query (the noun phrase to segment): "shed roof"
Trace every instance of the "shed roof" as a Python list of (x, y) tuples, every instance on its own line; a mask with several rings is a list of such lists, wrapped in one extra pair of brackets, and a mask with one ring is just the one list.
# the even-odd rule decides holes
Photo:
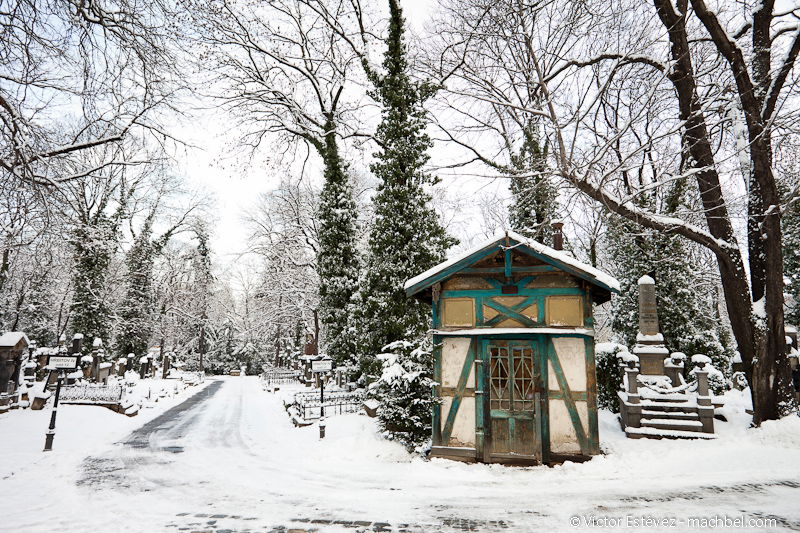
[(468, 250), (463, 252), (407, 281), (404, 286), (407, 295), (412, 296), (472, 265), (485, 257), (487, 252), (497, 249), (503, 250), (511, 248), (524, 247), (529, 254), (552, 266), (586, 281), (593, 285), (610, 292), (620, 293), (620, 284), (615, 278), (589, 265), (583, 263), (563, 251), (557, 250), (509, 230), (505, 230), (497, 233), (491, 238)]
[(17, 346), (20, 342), (20, 341), (24, 340), (26, 345), (30, 345), (30, 342), (24, 332), (8, 332), (0, 335), (0, 348), (13, 348)]

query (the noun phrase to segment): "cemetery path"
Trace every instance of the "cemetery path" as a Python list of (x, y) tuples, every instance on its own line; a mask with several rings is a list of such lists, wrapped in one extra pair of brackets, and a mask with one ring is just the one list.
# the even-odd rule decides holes
[[(775, 517), (778, 529), (800, 530), (800, 511), (785, 504), (800, 497), (800, 465), (793, 472), (759, 471), (745, 465), (715, 470), (712, 475), (691, 475), (694, 449), (685, 442), (661, 443), (649, 440), (628, 453), (634, 464), (614, 464), (613, 458), (603, 457), (584, 465), (567, 465), (557, 468), (508, 468), (496, 465), (468, 465), (441, 460), (428, 462), (410, 458), (400, 447), (376, 436), (369, 419), (354, 414), (330, 418), (327, 438), (319, 441), (317, 427), (294, 428), (278, 399), (294, 389), (273, 394), (263, 392), (255, 378), (228, 378), (211, 383), (205, 390), (138, 429), (104, 457), (87, 458), (79, 485), (93, 497), (108, 498), (109, 505), (123, 497), (127, 509), (148, 509), (146, 517), (156, 530), (233, 532), (340, 531), (397, 531), (422, 532), (572, 530), (572, 516), (581, 516), (578, 530), (603, 527), (591, 519), (628, 521), (623, 530), (649, 517), (684, 520), (690, 517)], [(652, 452), (661, 448), (670, 457), (678, 446), (685, 466), (677, 472), (664, 472), (654, 466)]]
[[(47, 413), (22, 413), (38, 424), (27, 445), (36, 453), (16, 456), (28, 461), (20, 467), (6, 460), (11, 450), (0, 445), (0, 469), (4, 497), (0, 499), (0, 531), (29, 532), (168, 532), (179, 531), (283, 533), (389, 531), (416, 533), (621, 530), (642, 529), (686, 531), (689, 517), (775, 519), (775, 527), (742, 527), (751, 531), (800, 531), (800, 419), (783, 421), (748, 431), (720, 426), (721, 438), (710, 442), (625, 440), (613, 416), (601, 417), (601, 440), (608, 454), (583, 464), (565, 464), (558, 467), (509, 468), (497, 465), (471, 465), (443, 460), (425, 461), (410, 455), (400, 446), (379, 437), (373, 420), (356, 414), (330, 417), (325, 440), (319, 440), (317, 427), (294, 428), (281, 402), (299, 388), (290, 385), (274, 394), (263, 391), (256, 377), (214, 379), (190, 398), (134, 429), (138, 422), (100, 408), (76, 407), (61, 413), (55, 452), (40, 453)], [(641, 522), (649, 518), (677, 520), (659, 525)], [(104, 432), (102, 425), (116, 426)]]

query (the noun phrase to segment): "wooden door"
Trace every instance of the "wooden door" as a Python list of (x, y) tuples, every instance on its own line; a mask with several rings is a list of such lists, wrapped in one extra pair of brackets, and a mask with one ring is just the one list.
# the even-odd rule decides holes
[(490, 340), (485, 342), (485, 356), (489, 363), (486, 381), (488, 392), (488, 419), (485, 424), (488, 436), (484, 452), (484, 460), (491, 462), (503, 462), (540, 463), (542, 459), (540, 398), (541, 384), (541, 364), (539, 343), (533, 340), (517, 341), (498, 341)]

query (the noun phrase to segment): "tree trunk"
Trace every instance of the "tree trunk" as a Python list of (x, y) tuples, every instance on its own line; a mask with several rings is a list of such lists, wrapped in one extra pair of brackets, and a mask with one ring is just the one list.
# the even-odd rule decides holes
[[(762, 126), (760, 101), (739, 66), (737, 55), (718, 44), (721, 53), (730, 59), (737, 82), (737, 87), (748, 125), (751, 169), (748, 214), (748, 243), (750, 278), (748, 283), (740, 253), (731, 249), (715, 251), (732, 328), (751, 388), (754, 410), (754, 424), (780, 417), (781, 403), (789, 397), (789, 368), (786, 356), (783, 314), (783, 275), (779, 199), (771, 165), (771, 148), (769, 130)], [(659, 16), (668, 32), (674, 64), (668, 75), (677, 92), (681, 119), (685, 121), (684, 145), (700, 171), (696, 175), (708, 227), (713, 236), (733, 245), (736, 240), (725, 203), (703, 111), (697, 96), (685, 19), (685, 2), (681, 2), (682, 10), (676, 13), (670, 0), (654, 0)], [(696, 12), (713, 36), (715, 25), (709, 13), (695, 2)], [(768, 74), (764, 74), (764, 83), (769, 84)], [(717, 36), (716, 43), (725, 36)]]

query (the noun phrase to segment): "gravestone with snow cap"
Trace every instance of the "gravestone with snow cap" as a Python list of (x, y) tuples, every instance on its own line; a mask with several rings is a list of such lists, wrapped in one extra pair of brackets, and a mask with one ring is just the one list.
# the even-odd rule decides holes
[(665, 375), (664, 361), (669, 355), (669, 350), (665, 347), (663, 335), (659, 331), (655, 286), (655, 280), (648, 275), (644, 275), (638, 280), (639, 298), (639, 331), (636, 344), (633, 349), (633, 353), (639, 357), (640, 363), (640, 371), (642, 376), (661, 376)]
[(15, 394), (19, 385), (23, 354), (26, 352), (30, 342), (24, 332), (8, 332), (0, 336), (0, 413), (4, 412), (10, 408), (17, 406)]

